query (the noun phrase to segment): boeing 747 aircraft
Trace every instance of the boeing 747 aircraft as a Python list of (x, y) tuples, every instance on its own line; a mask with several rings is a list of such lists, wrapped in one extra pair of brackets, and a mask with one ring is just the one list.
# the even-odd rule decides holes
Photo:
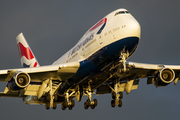
[(87, 96), (88, 98), (84, 103), (84, 108), (88, 109), (90, 106), (92, 110), (98, 105), (97, 99), (92, 99), (92, 94), (100, 95), (103, 94), (111, 94), (112, 96), (111, 106), (113, 107), (117, 106), (121, 108), (122, 104), (123, 92), (125, 91), (127, 95), (133, 90), (137, 89), (140, 78), (147, 78), (147, 84), (153, 84), (157, 87), (163, 87), (169, 85), (172, 81), (176, 84), (179, 79), (180, 71), (180, 66), (149, 64), (130, 62), (126, 61), (135, 51), (139, 43), (141, 32), (141, 27), (135, 18), (125, 9), (119, 9), (112, 12), (103, 18), (88, 30), (77, 43), (73, 48), (68, 51), (51, 65), (41, 67), (36, 58), (25, 39), (25, 38), (21, 32), (16, 38), (21, 62), (23, 68), (0, 70), (0, 81), (7, 82), (4, 92), (0, 92), (0, 97), (16, 97), (23, 98), (24, 104), (38, 104), (45, 105), (46, 109), (50, 109), (51, 108), (56, 109), (57, 105), (61, 105), (62, 110), (68, 109), (71, 110), (75, 105), (74, 99), (81, 101), (83, 96)]

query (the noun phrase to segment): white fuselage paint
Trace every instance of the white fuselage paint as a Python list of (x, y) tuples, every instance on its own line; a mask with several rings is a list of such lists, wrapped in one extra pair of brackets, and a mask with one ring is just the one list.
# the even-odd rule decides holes
[(94, 29), (93, 29), (100, 21), (87, 31), (74, 47), (64, 54), (63, 56), (53, 63), (53, 64), (57, 64), (66, 63), (77, 61), (82, 61), (86, 59), (92, 55), (94, 53), (99, 50), (103, 47), (115, 42), (124, 38), (131, 37), (136, 37), (140, 38), (141, 31), (139, 23), (136, 20), (130, 13), (126, 13), (118, 14), (116, 13), (123, 11), (128, 11), (125, 9), (119, 9), (112, 12), (106, 16), (101, 20), (106, 19), (107, 19), (106, 24), (104, 28), (100, 34), (96, 34), (99, 30), (103, 25), (103, 24)]

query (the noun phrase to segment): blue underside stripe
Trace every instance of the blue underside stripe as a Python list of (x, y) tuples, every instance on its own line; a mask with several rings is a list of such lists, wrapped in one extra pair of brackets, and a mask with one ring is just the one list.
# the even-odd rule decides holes
[(100, 72), (100, 69), (110, 62), (119, 60), (120, 54), (122, 50), (128, 51), (130, 55), (131, 56), (134, 52), (139, 42), (139, 38), (137, 37), (129, 37), (117, 41), (102, 48), (96, 52), (88, 58), (85, 60), (80, 62), (80, 67), (75, 75), (69, 79), (68, 80), (68, 81), (61, 90), (60, 88), (59, 91), (61, 93), (62, 93), (67, 89), (68, 89), (73, 85), (82, 81), (82, 79), (91, 74), (98, 72)]

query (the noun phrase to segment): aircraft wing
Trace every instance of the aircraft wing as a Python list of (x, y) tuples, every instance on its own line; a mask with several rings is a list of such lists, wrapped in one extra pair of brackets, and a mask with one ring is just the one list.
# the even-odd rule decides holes
[(117, 91), (115, 92), (121, 92), (126, 91), (127, 94), (129, 94), (131, 90), (134, 90), (138, 88), (139, 79), (143, 78), (147, 78), (147, 84), (153, 84), (157, 87), (161, 87), (166, 86), (172, 82), (174, 81), (175, 86), (176, 85), (180, 77), (180, 66), (178, 65), (169, 65), (153, 64), (149, 64), (133, 62), (127, 62), (126, 65), (127, 70), (123, 72), (122, 72), (123, 70), (121, 69), (124, 69), (122, 64), (120, 63), (110, 69), (113, 69), (117, 71), (100, 84), (93, 89), (97, 89), (96, 94), (101, 95), (99, 94), (103, 94), (112, 93), (110, 92), (114, 91), (114, 87), (110, 80), (110, 83), (109, 80), (115, 78), (119, 78), (120, 82), (121, 83), (118, 83)]
[(153, 64), (138, 63), (136, 62), (128, 62), (127, 65), (130, 69), (129, 68), (129, 72), (132, 76), (132, 74), (136, 74), (137, 78), (141, 78), (154, 77), (158, 77), (158, 73), (159, 74), (163, 73), (164, 70), (164, 73), (168, 73), (167, 74), (161, 74), (165, 76), (160, 76), (163, 78), (161, 79), (165, 79), (165, 77), (167, 77), (169, 76), (166, 76), (169, 73), (167, 72), (171, 73), (173, 73), (169, 75), (173, 75), (171, 76), (168, 77), (172, 77), (171, 79), (176, 80), (178, 77), (179, 79), (180, 70), (180, 66), (178, 65), (169, 65)]
[(12, 77), (13, 77), (15, 73), (20, 72), (26, 73), (30, 76), (31, 82), (35, 81), (39, 81), (48, 80), (46, 79), (58, 80), (62, 81), (67, 79), (76, 73), (79, 68), (79, 62), (70, 62), (72, 63), (67, 63), (55, 65), (43, 66), (39, 67), (27, 68), (11, 69), (4, 70), (0, 70), (0, 81), (4, 81), (5, 82), (10, 81)]

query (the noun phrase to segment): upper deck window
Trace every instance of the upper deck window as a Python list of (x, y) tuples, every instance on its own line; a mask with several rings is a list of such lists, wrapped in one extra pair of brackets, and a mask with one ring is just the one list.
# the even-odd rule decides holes
[(115, 13), (114, 17), (115, 16), (121, 14), (125, 14), (130, 12), (127, 11), (122, 11)]

